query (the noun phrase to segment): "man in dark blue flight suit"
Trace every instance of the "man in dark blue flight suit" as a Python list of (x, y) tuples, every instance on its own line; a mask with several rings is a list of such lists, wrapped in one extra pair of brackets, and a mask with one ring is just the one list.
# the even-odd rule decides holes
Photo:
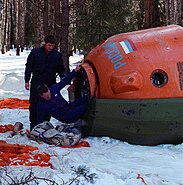
[(63, 98), (60, 92), (60, 90), (70, 83), (73, 78), (77, 75), (77, 71), (79, 71), (81, 67), (77, 66), (74, 70), (67, 75), (64, 79), (48, 88), (48, 86), (44, 84), (39, 85), (37, 89), (38, 93), (41, 97), (37, 105), (37, 124), (39, 124), (45, 121), (44, 119), (46, 114), (48, 114), (58, 120), (64, 123), (73, 123), (78, 121), (81, 117), (87, 111), (88, 103), (88, 96), (84, 96), (75, 100), (75, 101), (69, 103)]
[[(35, 126), (36, 122), (36, 107), (39, 97), (37, 93), (37, 87), (41, 84), (45, 84), (49, 87), (53, 84), (57, 83), (56, 82), (56, 75), (58, 74), (61, 79), (65, 76), (66, 72), (64, 64), (63, 65), (62, 54), (53, 48), (55, 48), (55, 39), (53, 35), (48, 35), (44, 37), (45, 44), (41, 47), (32, 49), (27, 59), (27, 60), (24, 79), (25, 79), (25, 89), (28, 90), (30, 89), (30, 96), (29, 100), (30, 104), (29, 109), (30, 129), (31, 129)], [(50, 120), (50, 116), (46, 115), (45, 116), (45, 120), (49, 121)]]

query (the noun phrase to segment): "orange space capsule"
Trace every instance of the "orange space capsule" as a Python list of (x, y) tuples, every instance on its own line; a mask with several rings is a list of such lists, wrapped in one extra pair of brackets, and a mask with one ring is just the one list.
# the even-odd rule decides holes
[(87, 121), (88, 125), (83, 129), (84, 135), (103, 136), (107, 136), (126, 141), (133, 144), (154, 145), (164, 143), (179, 143), (183, 142), (183, 56), (183, 27), (176, 25), (169, 25), (169, 26), (147, 29), (139, 31), (118, 34), (111, 37), (101, 43), (89, 52), (82, 62), (82, 69), (79, 76), (74, 83), (74, 99), (88, 92), (92, 98), (89, 106), (89, 110), (84, 119)]

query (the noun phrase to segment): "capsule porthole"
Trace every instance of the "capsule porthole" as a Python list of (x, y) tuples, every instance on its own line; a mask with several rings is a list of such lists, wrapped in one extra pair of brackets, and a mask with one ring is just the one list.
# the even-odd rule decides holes
[(150, 77), (150, 80), (153, 85), (158, 88), (160, 88), (164, 86), (166, 83), (167, 85), (168, 79), (168, 77), (165, 71), (158, 69), (154, 71), (153, 71)]

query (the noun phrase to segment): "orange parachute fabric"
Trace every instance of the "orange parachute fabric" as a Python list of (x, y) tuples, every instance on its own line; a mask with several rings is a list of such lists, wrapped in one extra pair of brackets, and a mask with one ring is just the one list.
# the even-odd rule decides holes
[(49, 167), (53, 168), (52, 167), (51, 163), (49, 163), (50, 157), (50, 155), (44, 152), (45, 153), (39, 153), (33, 154), (32, 151), (39, 150), (37, 149), (39, 148), (28, 145), (10, 144), (9, 144), (5, 141), (0, 140), (0, 166), (19, 165), (32, 166)]
[(28, 109), (29, 107), (29, 100), (22, 100), (18, 98), (8, 98), (0, 100), (0, 109), (4, 108), (8, 108), (12, 109), (16, 108), (23, 109)]
[(10, 124), (5, 124), (7, 125), (0, 125), (0, 133), (4, 133), (8, 131), (13, 131), (14, 125)]
[(81, 142), (73, 146), (61, 146), (61, 148), (75, 148), (86, 147), (90, 147), (90, 144), (86, 141), (81, 141)]

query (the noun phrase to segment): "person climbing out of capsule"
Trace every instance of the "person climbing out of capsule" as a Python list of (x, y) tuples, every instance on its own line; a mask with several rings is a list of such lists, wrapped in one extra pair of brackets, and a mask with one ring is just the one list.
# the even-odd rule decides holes
[[(80, 127), (86, 125), (86, 122), (81, 119), (80, 120), (81, 116), (85, 114), (87, 110), (88, 106), (88, 99), (89, 99), (88, 95), (79, 98), (72, 102), (67, 102), (61, 94), (60, 90), (70, 83), (73, 78), (77, 76), (77, 72), (81, 69), (81, 65), (77, 65), (75, 69), (74, 69), (63, 79), (58, 83), (54, 84), (50, 87), (49, 88), (46, 84), (42, 84), (38, 86), (37, 91), (40, 97), (40, 98), (37, 105), (37, 120), (36, 122), (37, 124), (30, 133), (34, 135), (43, 137), (48, 138), (52, 137), (61, 133), (63, 134), (59, 142), (58, 141), (58, 137), (57, 140), (57, 144), (55, 145), (72, 145), (79, 141), (81, 137)], [(45, 116), (45, 114), (48, 114), (60, 122), (60, 125), (55, 128), (53, 127), (49, 121), (44, 120)], [(72, 137), (74, 134), (78, 136), (76, 140), (70, 139), (70, 137), (68, 142), (68, 133), (71, 133)], [(67, 131), (67, 135), (66, 135), (62, 133)], [(42, 132), (42, 130), (47, 131), (46, 133)], [(48, 131), (49, 129), (53, 130), (48, 132)], [(56, 132), (54, 131), (57, 130)]]
[(72, 102), (69, 102), (61, 95), (60, 90), (70, 83), (72, 79), (76, 76), (81, 67), (81, 65), (77, 65), (75, 69), (71, 72), (61, 81), (60, 82), (53, 85), (49, 88), (47, 85), (43, 84), (39, 85), (37, 89), (37, 91), (41, 98), (40, 99), (37, 106), (37, 114), (38, 114), (36, 123), (38, 124), (44, 121), (44, 114), (47, 113), (51, 116), (60, 121), (64, 123), (71, 123), (75, 122), (86, 112), (88, 105), (88, 97), (87, 95), (79, 98)]

